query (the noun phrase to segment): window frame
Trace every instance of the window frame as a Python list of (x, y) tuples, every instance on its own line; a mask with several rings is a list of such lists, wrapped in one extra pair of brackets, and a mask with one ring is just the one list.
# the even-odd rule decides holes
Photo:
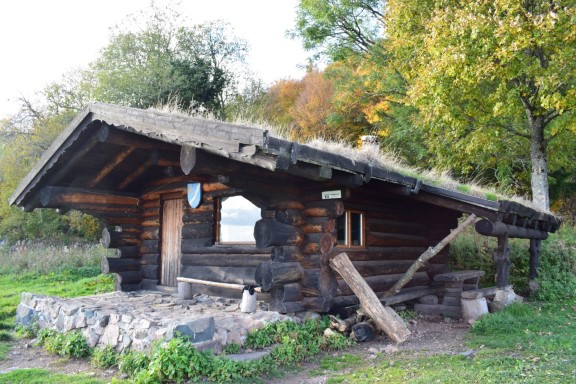
[(241, 195), (231, 195), (229, 196), (223, 196), (216, 198), (216, 211), (214, 227), (214, 236), (215, 234), (214, 243), (215, 245), (219, 245), (228, 246), (232, 245), (243, 246), (251, 246), (256, 244), (256, 240), (252, 241), (221, 241), (221, 232), (222, 206), (223, 200), (230, 198), (239, 196), (245, 199), (251, 203), (255, 207), (260, 210), (260, 208), (255, 205), (243, 196)]
[[(348, 248), (365, 248), (366, 246), (365, 212), (357, 210), (346, 210), (344, 214), (336, 219), (338, 220), (344, 217), (345, 229), (345, 234), (344, 243), (340, 245), (340, 239), (338, 239), (338, 232), (337, 235), (337, 247)], [(360, 222), (360, 234), (361, 240), (359, 245), (351, 244), (352, 224), (352, 214), (360, 214), (361, 219)]]

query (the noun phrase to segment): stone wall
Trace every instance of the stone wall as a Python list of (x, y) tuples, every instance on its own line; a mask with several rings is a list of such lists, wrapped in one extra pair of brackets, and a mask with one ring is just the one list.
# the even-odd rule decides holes
[(239, 312), (239, 300), (223, 298), (216, 298), (200, 295), (190, 300), (180, 301), (166, 294), (142, 291), (137, 293), (117, 292), (72, 299), (66, 299), (23, 292), (21, 302), (17, 309), (17, 323), (26, 326), (36, 322), (41, 329), (47, 327), (64, 332), (78, 330), (84, 335), (91, 347), (111, 345), (119, 352), (126, 349), (147, 350), (153, 342), (160, 339), (168, 340), (178, 332), (188, 337), (197, 349), (211, 349), (218, 354), (224, 345), (233, 343), (242, 345), (249, 330), (261, 328), (267, 323), (283, 320), (298, 320), (291, 317), (259, 309), (250, 314)]

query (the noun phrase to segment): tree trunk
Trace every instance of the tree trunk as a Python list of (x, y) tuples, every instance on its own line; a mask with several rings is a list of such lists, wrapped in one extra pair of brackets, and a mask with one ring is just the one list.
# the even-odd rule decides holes
[(543, 116), (533, 116), (530, 111), (528, 115), (531, 133), (531, 142), (530, 151), (532, 171), (531, 178), (532, 199), (534, 204), (539, 208), (543, 210), (549, 210), (550, 203), (549, 196), (548, 173), (547, 144), (544, 135), (545, 122)]

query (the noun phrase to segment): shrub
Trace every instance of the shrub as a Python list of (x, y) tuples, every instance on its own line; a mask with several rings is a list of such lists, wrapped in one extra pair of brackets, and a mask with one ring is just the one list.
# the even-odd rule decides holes
[(47, 351), (64, 356), (78, 358), (90, 356), (91, 351), (83, 335), (79, 331), (74, 331), (66, 333), (62, 333), (52, 329), (44, 328), (39, 331), (37, 337), (37, 345), (44, 346)]
[(119, 354), (115, 351), (113, 347), (107, 346), (103, 348), (98, 348), (93, 351), (91, 360), (93, 364), (99, 367), (105, 368), (109, 368), (118, 365), (119, 358)]
[(128, 374), (134, 374), (135, 372), (139, 372), (147, 368), (150, 362), (150, 356), (146, 353), (137, 351), (129, 350), (122, 353), (118, 356), (118, 367), (120, 372)]

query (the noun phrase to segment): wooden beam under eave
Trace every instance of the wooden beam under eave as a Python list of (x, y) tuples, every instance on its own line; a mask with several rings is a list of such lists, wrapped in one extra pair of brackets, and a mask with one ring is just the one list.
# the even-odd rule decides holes
[(40, 193), (40, 201), (43, 207), (50, 208), (54, 207), (71, 206), (75, 204), (99, 204), (112, 205), (137, 206), (139, 200), (137, 197), (118, 194), (117, 192), (111, 191), (102, 191), (52, 186), (47, 186), (42, 189)]
[(127, 132), (109, 125), (108, 142), (113, 144), (128, 147), (133, 147), (137, 149), (154, 150), (163, 150), (176, 151), (179, 146), (159, 140), (155, 140), (135, 133)]
[(492, 222), (488, 220), (481, 220), (475, 224), (475, 228), (478, 233), (486, 236), (499, 237), (505, 235), (511, 238), (517, 238), (530, 239), (545, 240), (548, 236), (547, 232), (536, 229), (521, 227), (510, 225), (500, 222)]
[(118, 184), (118, 189), (123, 190), (129, 185), (133, 182), (145, 172), (152, 166), (157, 165), (159, 158), (158, 151), (154, 150), (150, 154), (149, 158), (141, 165), (124, 179), (121, 183)]
[(298, 163), (289, 166), (285, 172), (289, 174), (305, 178), (310, 180), (317, 181), (326, 181), (332, 179), (332, 169), (331, 167), (312, 164), (304, 163)]
[(136, 147), (128, 147), (123, 150), (119, 153), (100, 170), (96, 176), (88, 185), (89, 188), (93, 188), (109, 174), (115, 168), (120, 164), (131, 154), (135, 151)]
[[(82, 140), (82, 144), (77, 150), (73, 152), (69, 158), (59, 164), (56, 171), (46, 179), (45, 184), (48, 185), (55, 185), (67, 175), (82, 159), (86, 158), (88, 153), (99, 143), (106, 141), (108, 138), (109, 128), (105, 125), (101, 125), (101, 126), (93, 130), (86, 139)], [(28, 212), (39, 206), (40, 202), (40, 194), (36, 193), (24, 206), (24, 211)]]

